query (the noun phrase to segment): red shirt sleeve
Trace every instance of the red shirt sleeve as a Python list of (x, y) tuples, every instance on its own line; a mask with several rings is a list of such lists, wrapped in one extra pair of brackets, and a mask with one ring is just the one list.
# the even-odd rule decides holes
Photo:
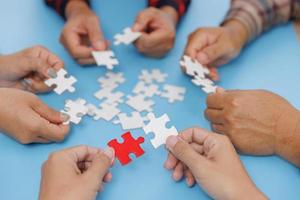
[(190, 4), (191, 0), (148, 0), (148, 5), (153, 7), (157, 7), (170, 6), (174, 8), (178, 13), (180, 17), (184, 15), (186, 12)]
[[(56, 12), (60, 15), (65, 18), (65, 8), (67, 4), (70, 1), (68, 0), (44, 0), (47, 5), (52, 8), (55, 9)], [(82, 0), (84, 1), (89, 5), (90, 5), (89, 0)]]

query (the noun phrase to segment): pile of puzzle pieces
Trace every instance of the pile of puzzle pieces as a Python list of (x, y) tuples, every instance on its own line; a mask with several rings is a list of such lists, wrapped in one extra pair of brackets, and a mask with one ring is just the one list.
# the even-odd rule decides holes
[[(143, 129), (146, 135), (151, 133), (155, 136), (151, 140), (152, 147), (157, 148), (164, 144), (170, 135), (178, 135), (177, 129), (173, 126), (168, 128), (166, 125), (170, 120), (167, 114), (157, 117), (153, 112), (155, 104), (153, 97), (158, 96), (165, 99), (170, 103), (174, 103), (179, 101), (183, 101), (186, 92), (186, 88), (168, 84), (166, 84), (167, 74), (162, 72), (158, 69), (147, 70), (143, 69), (138, 77), (138, 81), (132, 90), (132, 94), (126, 95), (117, 88), (126, 82), (123, 72), (116, 73), (109, 71), (103, 76), (97, 79), (100, 89), (94, 93), (94, 97), (100, 101), (99, 105), (92, 104), (81, 98), (74, 100), (66, 100), (65, 107), (61, 112), (68, 114), (70, 116), (69, 120), (66, 124), (72, 123), (79, 124), (83, 117), (87, 115), (91, 117), (95, 120), (104, 120), (120, 126), (127, 132), (122, 135), (123, 143), (119, 143), (115, 138), (108, 143), (108, 146), (114, 148), (116, 156), (123, 166), (131, 162), (129, 154), (133, 153), (137, 157), (143, 155), (144, 151), (140, 146), (144, 141), (144, 137), (133, 138), (129, 131), (136, 129)], [(185, 55), (180, 63), (187, 74), (193, 77), (192, 82), (201, 87), (206, 93), (215, 92), (216, 88), (212, 81), (206, 78), (208, 70), (199, 63)], [(60, 69), (55, 78), (51, 78), (45, 81), (45, 84), (49, 86), (55, 86), (54, 91), (59, 95), (66, 91), (71, 92), (75, 91), (74, 85), (77, 80), (73, 76), (69, 76), (64, 69)], [(92, 53), (98, 66), (105, 66), (109, 70), (113, 70), (115, 65), (120, 64), (112, 51), (98, 51)], [(114, 45), (124, 44), (128, 45), (140, 37), (142, 33), (134, 32), (129, 28), (126, 28), (123, 34), (116, 34)], [(133, 110), (130, 114), (121, 111), (120, 107), (121, 104), (126, 105)]]

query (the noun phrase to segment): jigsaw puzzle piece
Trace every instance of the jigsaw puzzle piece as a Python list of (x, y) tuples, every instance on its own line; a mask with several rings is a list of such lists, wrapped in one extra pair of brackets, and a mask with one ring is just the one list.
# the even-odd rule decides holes
[(146, 83), (142, 81), (141, 81), (139, 82), (138, 82), (133, 90), (133, 93), (138, 94), (142, 94), (146, 96), (147, 97), (153, 97), (155, 95), (159, 95), (162, 93), (159, 90), (159, 86), (154, 84), (148, 85), (146, 85)]
[(105, 103), (110, 104), (119, 103), (123, 103), (123, 99), (122, 98), (124, 95), (124, 93), (117, 91), (119, 92), (113, 92), (113, 89), (115, 88), (103, 88), (94, 94), (94, 95), (96, 98), (100, 100), (105, 99)]
[(172, 135), (178, 135), (178, 131), (177, 130), (174, 126), (172, 126), (169, 128), (166, 127), (166, 125), (170, 120), (167, 114), (165, 114), (158, 118), (157, 119), (153, 113), (148, 113), (147, 118), (148, 116), (149, 122), (149, 123), (144, 126), (143, 129), (146, 134), (153, 133), (155, 138), (151, 139), (151, 144), (152, 144), (154, 148), (158, 148), (160, 146), (166, 143), (167, 138)]
[(125, 113), (120, 113), (118, 116), (118, 120), (114, 120), (113, 123), (116, 124), (121, 124), (123, 130), (129, 130), (141, 128), (146, 124), (143, 123), (149, 119), (145, 117), (142, 117), (140, 113), (138, 112), (133, 112), (132, 111), (131, 116), (129, 116)]
[(139, 112), (148, 111), (146, 112), (151, 112), (153, 110), (152, 107), (155, 103), (155, 102), (150, 99), (146, 99), (146, 96), (142, 95), (143, 94), (139, 94), (135, 96), (130, 96), (130, 94), (127, 98), (129, 99), (125, 103), (134, 109)]
[(217, 87), (212, 80), (206, 78), (202, 78), (195, 76), (193, 80), (192, 78), (192, 82), (196, 85), (202, 87), (202, 90), (208, 94), (211, 93), (215, 93), (217, 89)]
[(112, 70), (113, 70), (114, 66), (119, 64), (119, 62), (115, 57), (115, 55), (113, 51), (109, 50), (105, 51), (92, 51), (92, 54), (95, 60), (97, 65), (100, 66), (106, 66), (107, 69)]
[(184, 96), (186, 92), (186, 89), (184, 87), (180, 87), (166, 84), (163, 88), (164, 90), (164, 91), (161, 95), (161, 97), (167, 98), (169, 103), (174, 103), (176, 101), (182, 101), (184, 100)]
[(71, 122), (75, 124), (79, 124), (83, 116), (87, 114), (88, 110), (87, 106), (86, 105), (86, 101), (83, 99), (77, 99), (76, 101), (68, 100), (66, 101), (65, 105), (65, 109), (60, 112), (67, 114), (70, 117), (68, 121), (63, 124), (68, 124)]
[(154, 82), (155, 81), (159, 83), (161, 83), (165, 82), (166, 79), (168, 75), (164, 73), (163, 73), (158, 69), (154, 69), (150, 72), (147, 70), (143, 70), (141, 71), (141, 75), (139, 77), (140, 80), (146, 82), (144, 83), (150, 84)]
[(124, 165), (128, 164), (132, 161), (130, 157), (129, 158), (129, 154), (134, 153), (137, 158), (141, 156), (145, 153), (143, 149), (139, 146), (144, 142), (144, 138), (143, 137), (139, 137), (136, 139), (133, 138), (130, 132), (128, 132), (122, 135), (123, 141), (123, 143), (119, 143), (116, 139), (111, 140), (108, 144), (108, 146), (109, 146), (115, 150), (115, 155), (118, 159), (120, 161), (121, 165)]
[(125, 82), (125, 79), (123, 73), (117, 73), (109, 72), (107, 73), (106, 73), (105, 77), (102, 77), (98, 78), (98, 82), (99, 82), (102, 88), (111, 88), (113, 89), (119, 86), (119, 84), (121, 84)]
[(114, 36), (115, 42), (114, 40), (114, 45), (117, 45), (124, 44), (128, 45), (132, 43), (139, 38), (142, 34), (141, 32), (133, 32), (131, 28), (128, 27), (124, 29), (122, 34), (117, 34)]
[(208, 68), (207, 68), (200, 64), (197, 60), (193, 59), (190, 57), (186, 55), (184, 55), (182, 60), (180, 62), (181, 67), (184, 69), (186, 74), (190, 76), (198, 76), (202, 78), (205, 78), (206, 75), (209, 75), (210, 72), (209, 72)]
[(54, 78), (47, 79), (45, 82), (45, 84), (49, 87), (55, 86), (54, 91), (59, 95), (66, 91), (73, 92), (75, 91), (75, 87), (74, 89), (73, 85), (76, 81), (77, 82), (76, 78), (75, 78), (72, 76), (67, 77), (67, 73), (64, 69), (60, 69), (57, 73), (57, 76)]

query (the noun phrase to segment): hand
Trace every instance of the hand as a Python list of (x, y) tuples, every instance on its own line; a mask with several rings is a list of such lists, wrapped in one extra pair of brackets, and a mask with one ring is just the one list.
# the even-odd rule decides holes
[(108, 182), (112, 180), (112, 175), (108, 171), (114, 160), (114, 151), (110, 148), (104, 151), (99, 149), (86, 146), (76, 146), (78, 147), (71, 148), (56, 152), (51, 154), (48, 159), (44, 164), (42, 170), (42, 175), (39, 199), (44, 200), (62, 199), (65, 200), (92, 200), (96, 199), (97, 193), (103, 190), (103, 181)]
[(50, 52), (45, 48), (41, 46), (36, 46), (21, 51), (14, 54), (8, 55), (0, 56), (0, 87), (8, 87), (21, 89), (36, 93), (47, 92), (51, 90), (44, 82), (48, 78), (56, 76), (56, 72), (64, 66), (63, 62), (55, 55)]
[(267, 91), (259, 90), (231, 91), (225, 91), (219, 88), (217, 93), (209, 95), (207, 99), (207, 108), (205, 112), (206, 118), (211, 121), (213, 130), (219, 133), (227, 135), (231, 140), (237, 149), (242, 153), (260, 155), (268, 155), (277, 154), (283, 157), (297, 165), (300, 166), (300, 152), (299, 148), (300, 142), (299, 128), (300, 118), (300, 113), (289, 103), (281, 97), (273, 93)]
[(83, 1), (70, 1), (66, 7), (66, 13), (67, 21), (63, 29), (61, 34), (60, 41), (69, 52), (76, 60), (77, 62), (83, 65), (96, 64), (91, 52), (94, 50), (101, 51), (107, 49), (107, 43), (104, 38), (100, 27), (100, 23), (98, 18), (95, 13), (91, 11), (87, 4)]
[(15, 139), (23, 144), (36, 143), (43, 143), (58, 142), (63, 140), (66, 136), (69, 131), (69, 126), (61, 124), (68, 120), (68, 116), (65, 115), (50, 108), (46, 105), (34, 95), (31, 93), (15, 89), (2, 88), (0, 91), (0, 131)]
[(151, 7), (144, 10), (137, 16), (135, 24), (133, 26), (133, 31), (142, 32), (142, 35), (135, 43), (136, 48), (142, 53), (148, 56), (155, 57), (161, 57), (165, 55), (174, 46), (176, 31), (176, 26), (178, 19), (178, 15), (174, 8), (166, 6), (159, 9)]
[(248, 33), (246, 29), (240, 22), (233, 20), (226, 22), (222, 27), (214, 28), (201, 28), (192, 33), (189, 37), (187, 45), (185, 50), (185, 54), (193, 58), (198, 60), (202, 65), (206, 66), (211, 69), (215, 69), (211, 73), (211, 78), (214, 80), (218, 80), (219, 78), (216, 68), (219, 66), (227, 63), (231, 60), (238, 56), (241, 50), (248, 40)]
[(166, 146), (170, 152), (167, 160), (165, 164), (166, 168), (173, 171), (173, 176), (177, 181), (185, 174), (186, 179), (189, 186), (193, 185), (195, 180), (213, 199), (266, 199), (262, 193), (258, 190), (247, 174), (240, 160), (228, 138), (224, 136), (209, 132), (200, 128), (192, 128), (184, 131), (178, 136), (171, 136), (167, 139)]

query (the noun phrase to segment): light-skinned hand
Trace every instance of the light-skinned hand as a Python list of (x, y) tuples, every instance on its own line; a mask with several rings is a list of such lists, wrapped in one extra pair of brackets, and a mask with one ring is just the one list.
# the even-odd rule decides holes
[(40, 46), (35, 46), (16, 53), (8, 55), (0, 55), (0, 87), (7, 87), (20, 89), (25, 90), (36, 93), (48, 92), (53, 89), (44, 84), (45, 79), (56, 77), (56, 72), (64, 66), (63, 61), (44, 47)]
[(153, 57), (162, 57), (173, 48), (175, 40), (176, 32), (176, 27), (178, 20), (178, 15), (175, 9), (169, 6), (166, 6), (159, 9), (152, 7), (146, 9), (139, 13), (133, 26), (133, 31), (142, 32), (142, 35), (135, 43), (136, 48), (142, 53), (148, 56)]
[(63, 125), (63, 122), (68, 120), (68, 116), (65, 115), (49, 107), (40, 100), (34, 94), (20, 90), (16, 89), (0, 88), (0, 132), (4, 133), (11, 137), (15, 139), (19, 142), (23, 144), (36, 143), (41, 143), (60, 142), (65, 138), (69, 131), (69, 125)]
[(175, 181), (180, 180), (185, 175), (188, 186), (192, 186), (196, 181), (202, 189), (214, 199), (267, 199), (259, 190), (251, 180), (241, 162), (233, 146), (227, 137), (225, 136), (213, 133), (200, 128), (192, 128), (182, 131), (179, 136), (171, 136), (167, 139), (166, 148), (170, 151), (165, 167), (173, 172), (173, 177)]
[(87, 146), (79, 146), (71, 148), (52, 153), (42, 167), (42, 174), (39, 199), (42, 200), (57, 200), (61, 199), (66, 200), (95, 200), (99, 191), (103, 191), (103, 182), (108, 182), (112, 180), (112, 175), (109, 171), (109, 169), (113, 163), (114, 159), (114, 153), (113, 149), (109, 148), (104, 151), (99, 149)]

